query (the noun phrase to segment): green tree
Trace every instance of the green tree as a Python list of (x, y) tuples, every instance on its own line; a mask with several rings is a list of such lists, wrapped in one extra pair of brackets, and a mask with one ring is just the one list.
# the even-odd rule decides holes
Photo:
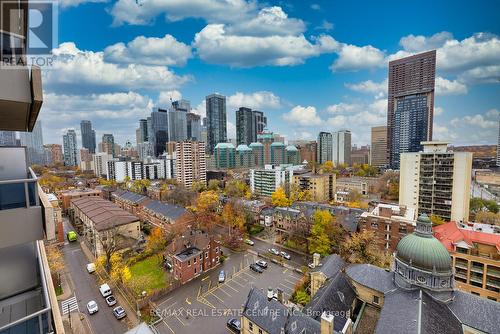
[(208, 190), (216, 191), (220, 190), (221, 184), (221, 182), (219, 180), (213, 179), (208, 182)]
[(207, 190), (207, 187), (205, 182), (201, 181), (196, 181), (192, 183), (192, 190), (198, 193), (201, 193)]
[(231, 180), (226, 183), (225, 192), (227, 196), (232, 197), (238, 197), (240, 198), (245, 197), (250, 197), (251, 193), (250, 188), (245, 182), (238, 180)]
[(481, 211), (476, 214), (475, 219), (476, 222), (481, 223), (496, 225), (500, 226), (500, 214), (485, 211)]
[(318, 253), (323, 256), (329, 255), (331, 251), (332, 241), (330, 237), (331, 236), (332, 228), (333, 218), (329, 211), (323, 210), (318, 210), (314, 213), (313, 220), (313, 224), (311, 228), (309, 240), (309, 251), (311, 254)]

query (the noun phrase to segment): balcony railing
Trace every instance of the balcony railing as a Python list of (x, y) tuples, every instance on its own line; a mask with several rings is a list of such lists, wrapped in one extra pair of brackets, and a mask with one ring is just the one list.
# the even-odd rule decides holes
[(0, 210), (6, 210), (20, 208), (28, 208), (34, 206), (39, 206), (39, 200), (37, 186), (37, 177), (31, 168), (28, 168), (28, 174), (26, 178), (22, 179), (6, 180), (0, 181)]

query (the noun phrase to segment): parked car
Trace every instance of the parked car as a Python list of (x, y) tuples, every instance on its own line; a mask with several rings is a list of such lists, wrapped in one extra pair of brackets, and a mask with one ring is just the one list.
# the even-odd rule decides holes
[(112, 295), (109, 296), (105, 298), (105, 299), (108, 306), (112, 306), (116, 304), (116, 300), (114, 296)]
[(77, 235), (75, 231), (69, 231), (67, 234), (67, 238), (69, 242), (72, 242), (77, 240)]
[(119, 306), (115, 308), (114, 307), (113, 312), (114, 315), (118, 320), (124, 318), (126, 315), (126, 313), (123, 307)]
[(268, 249), (269, 252), (275, 255), (279, 255), (280, 254), (278, 250), (274, 248), (272, 248)]
[(255, 242), (249, 239), (245, 239), (244, 242), (249, 245), (252, 246), (254, 246), (255, 243), (253, 243)]
[(228, 329), (237, 334), (239, 334), (241, 331), (241, 321), (235, 318), (232, 318), (228, 320), (226, 325), (228, 328)]
[(100, 286), (99, 289), (100, 292), (103, 297), (106, 297), (112, 294), (112, 292), (108, 284), (104, 284)]
[(262, 273), (263, 271), (263, 270), (259, 265), (255, 264), (250, 264), (250, 266), (249, 266), (251, 270), (258, 273)]
[(224, 282), (225, 280), (225, 274), (224, 270), (221, 270), (219, 274), (218, 281), (220, 283)]
[(283, 251), (280, 253), (281, 257), (282, 257), (288, 260), (292, 259), (291, 258), (291, 256), (287, 253)]
[(88, 273), (90, 274), (94, 272), (95, 272), (95, 265), (94, 263), (90, 263), (88, 264), (87, 264), (86, 268)]
[(87, 309), (90, 315), (94, 314), (94, 313), (98, 312), (98, 306), (96, 302), (92, 300), (87, 303)]
[(259, 266), (264, 269), (266, 269), (268, 265), (266, 261), (262, 260), (258, 260), (257, 259), (256, 264)]

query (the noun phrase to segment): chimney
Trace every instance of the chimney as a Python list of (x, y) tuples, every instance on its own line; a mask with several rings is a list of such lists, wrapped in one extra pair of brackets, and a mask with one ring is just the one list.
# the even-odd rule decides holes
[(318, 253), (314, 253), (313, 256), (313, 266), (315, 267), (319, 266), (320, 262), (320, 254)]
[(281, 302), (279, 303), (284, 304), (284, 294), (282, 289), (278, 288), (277, 289), (277, 296), (278, 302)]
[(334, 317), (333, 315), (326, 312), (322, 312), (324, 313), (321, 315), (320, 326), (320, 333), (323, 334), (333, 334), (334, 332)]

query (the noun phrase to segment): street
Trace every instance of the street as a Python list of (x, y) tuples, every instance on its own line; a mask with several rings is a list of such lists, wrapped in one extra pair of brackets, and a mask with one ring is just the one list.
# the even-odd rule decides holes
[[(114, 316), (112, 312), (112, 308), (107, 305), (104, 299), (100, 294), (98, 288), (98, 284), (94, 274), (89, 274), (86, 269), (88, 261), (80, 246), (79, 241), (70, 243), (66, 242), (63, 248), (64, 259), (66, 264), (67, 274), (70, 275), (74, 292), (73, 296), (76, 294), (79, 309), (81, 313), (85, 313), (91, 327), (93, 333), (98, 334), (103, 333), (122, 334), (128, 329), (123, 321), (118, 321)], [(99, 311), (93, 315), (89, 315), (86, 306), (90, 300), (94, 300), (98, 305)], [(65, 234), (72, 229), (66, 218), (64, 221), (64, 230)]]
[[(225, 323), (231, 318), (239, 318), (239, 314), (251, 288), (256, 287), (265, 292), (269, 287), (282, 290), (287, 300), (293, 292), (296, 284), (302, 276), (294, 271), (268, 261), (268, 268), (262, 273), (257, 273), (249, 269), (249, 264), (254, 263), (258, 258), (249, 252), (237, 253), (229, 252), (229, 257), (222, 266), (193, 280), (169, 294), (157, 303), (157, 309), (164, 318), (156, 327), (160, 333), (169, 334), (196, 333), (212, 334), (229, 333)], [(225, 270), (226, 278), (222, 284), (217, 281), (220, 270)]]

